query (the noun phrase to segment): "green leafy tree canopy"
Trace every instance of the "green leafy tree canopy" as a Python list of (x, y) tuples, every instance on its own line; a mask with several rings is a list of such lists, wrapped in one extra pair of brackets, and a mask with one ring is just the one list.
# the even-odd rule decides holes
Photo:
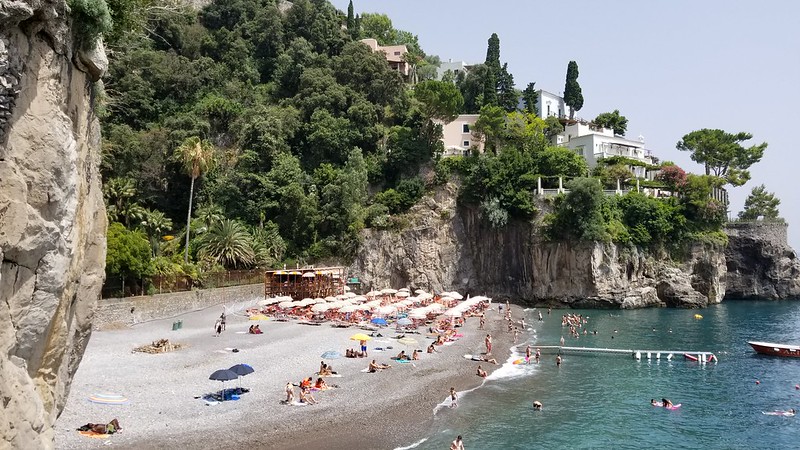
[(604, 128), (612, 129), (615, 135), (624, 136), (627, 130), (628, 119), (624, 116), (620, 115), (619, 110), (615, 110), (612, 112), (600, 113), (594, 120), (593, 123)]
[(568, 64), (564, 94), (564, 101), (571, 108), (570, 113), (570, 119), (574, 119), (574, 113), (578, 111), (582, 108), (584, 101), (581, 88), (577, 80), (579, 73), (578, 66), (575, 61), (570, 61)]
[(678, 149), (684, 151), (690, 151), (692, 160), (704, 165), (706, 175), (712, 175), (722, 178), (733, 186), (740, 186), (747, 182), (750, 178), (749, 168), (754, 164), (760, 161), (768, 144), (763, 143), (749, 147), (742, 146), (741, 142), (746, 141), (752, 138), (751, 134), (744, 132), (732, 134), (719, 129), (703, 129), (686, 134), (677, 144)]
[(767, 220), (775, 220), (779, 218), (779, 212), (778, 207), (781, 201), (774, 194), (767, 191), (765, 185), (762, 184), (753, 188), (751, 192), (745, 200), (744, 209), (739, 214), (739, 218), (743, 220), (755, 220), (761, 217)]

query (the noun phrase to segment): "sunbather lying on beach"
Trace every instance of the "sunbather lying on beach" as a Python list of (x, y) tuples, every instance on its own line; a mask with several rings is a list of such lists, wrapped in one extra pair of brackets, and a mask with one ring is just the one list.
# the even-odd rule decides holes
[(118, 420), (115, 418), (107, 424), (100, 424), (88, 423), (85, 425), (78, 428), (78, 431), (91, 431), (98, 434), (113, 434), (117, 432), (123, 430), (119, 424)]
[(486, 378), (487, 376), (487, 372), (484, 370), (482, 368), (479, 364), (478, 366), (476, 375), (481, 376), (479, 377)]
[(408, 360), (410, 359), (408, 355), (405, 354), (405, 350), (402, 350), (397, 356), (395, 359), (398, 360)]
[(370, 373), (374, 373), (378, 371), (379, 370), (387, 369), (391, 367), (390, 365), (376, 363), (376, 360), (373, 359), (371, 363), (369, 364), (368, 371)]

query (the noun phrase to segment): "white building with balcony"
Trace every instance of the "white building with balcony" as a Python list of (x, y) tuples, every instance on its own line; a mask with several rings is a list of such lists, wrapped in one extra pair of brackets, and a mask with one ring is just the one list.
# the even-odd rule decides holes
[(473, 148), (480, 152), (484, 151), (484, 143), (477, 135), (473, 133), (473, 128), (480, 115), (478, 114), (462, 114), (451, 122), (446, 124), (441, 121), (435, 120), (436, 123), (442, 125), (443, 129), (443, 136), (442, 140), (445, 149), (442, 156), (467, 156), (469, 152)]
[[(571, 149), (586, 159), (590, 169), (595, 167), (601, 159), (615, 156), (626, 157), (648, 165), (655, 165), (658, 160), (654, 158), (650, 150), (645, 149), (644, 138), (640, 136), (638, 140), (632, 140), (614, 134), (613, 130), (595, 126), (591, 124), (578, 122), (566, 126), (564, 131), (556, 137), (556, 144)], [(637, 165), (628, 165), (630, 169), (636, 177), (648, 179), (652, 179), (656, 171)]]
[(451, 71), (454, 75), (458, 75), (460, 73), (467, 74), (472, 66), (463, 61), (454, 61), (451, 59), (446, 62), (442, 61), (437, 69), (437, 80), (442, 80), (442, 78), (447, 71)]

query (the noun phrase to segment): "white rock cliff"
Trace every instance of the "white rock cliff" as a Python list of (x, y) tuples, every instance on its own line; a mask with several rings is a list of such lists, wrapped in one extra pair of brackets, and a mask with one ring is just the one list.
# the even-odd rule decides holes
[(0, 448), (38, 449), (54, 447), (52, 425), (63, 407), (74, 374), (89, 338), (92, 309), (98, 299), (104, 275), (106, 221), (99, 174), (100, 132), (98, 120), (93, 114), (92, 81), (99, 77), (105, 57), (98, 48), (80, 58), (82, 68), (92, 67), (92, 74), (79, 70), (70, 30), (69, 13), (65, 0), (1, 0), (0, 7), (0, 344)]
[(501, 230), (490, 228), (474, 209), (456, 206), (456, 185), (448, 184), (412, 208), (408, 216), (409, 226), (399, 231), (364, 230), (362, 245), (351, 271), (361, 278), (367, 289), (391, 286), (408, 286), (436, 291), (455, 289), (464, 293), (492, 295), (496, 298), (510, 298), (531, 304), (563, 304), (575, 307), (604, 308), (635, 308), (651, 306), (701, 307), (720, 302), (725, 295), (726, 264), (723, 248), (698, 244), (691, 246), (677, 262), (659, 254), (655, 256), (634, 247), (623, 247), (609, 243), (566, 243), (548, 242), (539, 235), (537, 227), (527, 223), (510, 223)]

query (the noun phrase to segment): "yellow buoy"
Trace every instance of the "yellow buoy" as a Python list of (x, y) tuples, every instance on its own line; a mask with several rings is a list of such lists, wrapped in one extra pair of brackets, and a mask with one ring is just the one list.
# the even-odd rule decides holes
[(694, 317), (696, 319), (702, 319), (703, 317), (703, 316), (699, 314), (695, 314)]

